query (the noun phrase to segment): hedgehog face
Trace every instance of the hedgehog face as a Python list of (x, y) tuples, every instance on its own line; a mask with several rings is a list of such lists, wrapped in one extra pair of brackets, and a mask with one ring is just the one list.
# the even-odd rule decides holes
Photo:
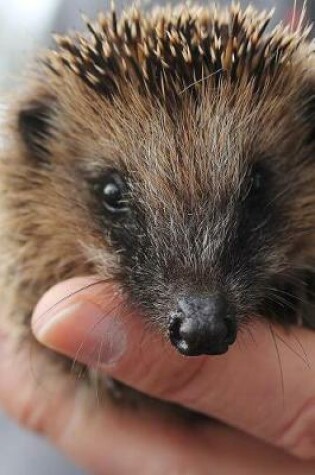
[[(254, 109), (239, 103), (232, 105), (218, 97), (216, 104), (197, 106), (192, 100), (182, 103), (183, 108), (174, 121), (165, 110), (158, 108), (137, 120), (132, 112), (126, 123), (133, 119), (133, 131), (121, 130), (115, 139), (120, 162), (114, 173), (110, 167), (99, 183), (104, 196), (98, 196), (105, 229), (110, 230), (111, 247), (120, 255), (121, 281), (127, 292), (163, 330), (169, 330), (173, 342), (181, 352), (190, 355), (204, 353), (223, 353), (234, 340), (238, 324), (258, 312), (275, 269), (280, 269), (284, 255), (279, 245), (283, 232), (282, 222), (286, 208), (273, 201), (278, 192), (276, 159), (262, 143), (263, 128), (259, 106)], [(111, 210), (111, 196), (106, 196), (110, 187), (119, 185), (117, 206)]]
[[(175, 113), (161, 104), (132, 93), (127, 101), (111, 103), (78, 91), (74, 109), (67, 104), (55, 110), (56, 127), (47, 128), (47, 115), (52, 120), (53, 114), (37, 107), (21, 114), (22, 128), (37, 169), (29, 178), (37, 187), (36, 221), (41, 223), (41, 234), (46, 234), (49, 247), (51, 229), (60, 229), (69, 249), (76, 244), (71, 252), (73, 263), (83, 251), (83, 259), (89, 258), (99, 275), (116, 277), (133, 303), (140, 305), (151, 320), (170, 336), (172, 342), (183, 354), (190, 355), (224, 353), (235, 340), (237, 329), (253, 315), (268, 315), (279, 286), (285, 296), (288, 276), (296, 279), (298, 269), (304, 266), (305, 254), (299, 255), (301, 243), (310, 224), (301, 217), (314, 205), (312, 176), (314, 172), (310, 157), (309, 132), (304, 123), (304, 116), (299, 117), (299, 96), (288, 105), (286, 96), (293, 91), (269, 91), (258, 102), (250, 89), (239, 91), (224, 86), (214, 97), (212, 88), (204, 89), (201, 102), (188, 95), (182, 98)], [(282, 299), (282, 311), (287, 313), (291, 304)], [(39, 140), (33, 129), (40, 131), (46, 142)]]
[[(270, 91), (257, 102), (254, 92), (223, 88), (215, 97), (211, 87), (205, 90), (200, 103), (187, 94), (172, 114), (165, 106), (132, 93), (127, 101), (111, 103), (81, 92), (75, 107), (57, 111), (67, 127), (52, 138), (49, 162), (52, 168), (44, 173), (52, 187), (49, 193), (52, 198), (53, 216), (42, 218), (43, 223), (50, 219), (58, 229), (64, 228), (69, 247), (77, 237), (101, 276), (110, 275), (118, 280), (133, 303), (140, 305), (151, 320), (170, 336), (172, 341), (182, 353), (189, 355), (224, 353), (235, 339), (237, 328), (254, 315), (268, 315), (279, 284), (285, 289), (287, 276), (296, 277), (296, 269), (304, 264), (298, 254), (302, 235), (301, 204), (311, 207), (312, 182), (308, 181), (313, 168), (307, 161), (310, 152), (307, 143), (308, 132), (295, 110), (299, 106), (298, 101), (287, 104), (286, 97), (292, 91)], [(288, 132), (299, 131), (300, 142), (296, 142), (296, 135)], [(309, 174), (300, 166), (302, 160), (309, 169)], [(56, 225), (59, 215), (64, 220)], [(47, 194), (47, 181), (43, 188)]]
[[(284, 48), (284, 37), (271, 36), (248, 53), (248, 68), (256, 66), (246, 79), (237, 78), (236, 57), (229, 52), (228, 30), (222, 25), (225, 53), (212, 52), (229, 72), (224, 76), (220, 67), (202, 55), (195, 64), (189, 61), (189, 47), (182, 50), (186, 71), (174, 58), (173, 75), (156, 69), (154, 74), (169, 74), (168, 83), (152, 83), (148, 72), (139, 70), (140, 55), (133, 48), (134, 62), (126, 77), (113, 79), (113, 72), (120, 70), (109, 43), (89, 25), (95, 38), (94, 53), (104, 39), (102, 62), (108, 61), (114, 70), (106, 72), (98, 65), (98, 74), (104, 75), (103, 84), (93, 73), (85, 74), (79, 49), (64, 39), (59, 41), (68, 54), (61, 57), (65, 69), (59, 70), (50, 62), (49, 84), (19, 114), (19, 134), (23, 139), (23, 160), (28, 160), (21, 189), (27, 189), (33, 205), (28, 210), (34, 229), (33, 242), (43, 242), (52, 262), (41, 261), (46, 274), (58, 262), (58, 268), (71, 268), (73, 275), (84, 272), (98, 272), (101, 277), (116, 277), (132, 302), (140, 306), (151, 320), (168, 335), (179, 351), (187, 355), (224, 353), (235, 340), (237, 329), (253, 315), (265, 316), (273, 312), (276, 293), (291, 294), (286, 287), (299, 279), (299, 274), (312, 257), (315, 225), (314, 208), (313, 119), (304, 70), (298, 60), (294, 64), (293, 53), (303, 39), (298, 35)], [(266, 19), (257, 25), (256, 37), (239, 12), (232, 12), (230, 34), (239, 40), (252, 34), (258, 41), (266, 25)], [(197, 54), (213, 36), (213, 18), (204, 12), (201, 21), (196, 10), (196, 21), (186, 35), (194, 34), (202, 43)], [(165, 61), (182, 40), (175, 35), (175, 28), (183, 28), (176, 20), (171, 24), (172, 35), (165, 34)], [(277, 73), (263, 55), (267, 52), (287, 58)], [(198, 77), (203, 74), (200, 60), (217, 69), (198, 85)], [(60, 241), (68, 256), (53, 254)], [(291, 303), (281, 298), (282, 311), (287, 314)], [(69, 52), (79, 60), (75, 64), (69, 60)], [(159, 33), (155, 31), (154, 41), (159, 42)], [(131, 41), (135, 49), (138, 40)], [(203, 32), (199, 39), (198, 28)]]

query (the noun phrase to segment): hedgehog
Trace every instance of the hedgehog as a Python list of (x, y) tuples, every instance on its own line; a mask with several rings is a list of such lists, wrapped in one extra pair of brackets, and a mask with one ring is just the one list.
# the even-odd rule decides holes
[(284, 325), (315, 325), (314, 287), (315, 282), (315, 57), (310, 32), (302, 17), (297, 26), (279, 24), (273, 30), (269, 27), (273, 12), (259, 12), (250, 5), (246, 10), (234, 3), (226, 8), (179, 5), (146, 11), (133, 7), (118, 15), (115, 10), (100, 14), (95, 22), (85, 19), (87, 32), (55, 37), (56, 48), (42, 54), (9, 107), (3, 134), (4, 143), (0, 167), (1, 255), (2, 320), (22, 341), (31, 340), (30, 319), (35, 304), (45, 291), (58, 281), (81, 275), (96, 275), (99, 282), (116, 281), (127, 302), (140, 309), (147, 322), (184, 356), (223, 355), (235, 341), (240, 330), (255, 320), (276, 320)]

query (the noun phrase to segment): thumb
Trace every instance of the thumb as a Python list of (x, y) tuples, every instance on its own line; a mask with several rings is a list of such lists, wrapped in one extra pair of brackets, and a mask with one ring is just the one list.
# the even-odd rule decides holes
[[(188, 378), (186, 369), (191, 372), (191, 376), (196, 373), (203, 360), (199, 358), (189, 360), (179, 356), (160, 334), (153, 331), (145, 325), (145, 317), (128, 307), (117, 287), (114, 283), (104, 284), (96, 279), (86, 279), (78, 278), (57, 285), (50, 290), (39, 303), (34, 312), (32, 323), (35, 337), (44, 345), (77, 361), (102, 370), (136, 388), (158, 397), (170, 399), (172, 395), (172, 389), (170, 382), (179, 377), (183, 378), (182, 385)], [(181, 384), (177, 379), (174, 385), (174, 391)]]
[(45, 345), (76, 360), (97, 368), (131, 386), (152, 396), (174, 402), (216, 418), (306, 458), (314, 457), (315, 397), (315, 381), (312, 363), (315, 359), (315, 335), (303, 329), (295, 329), (292, 337), (282, 329), (261, 324), (252, 327), (252, 336), (245, 335), (225, 356), (188, 358), (179, 355), (161, 335), (149, 328), (144, 317), (129, 309), (114, 283), (108, 284), (101, 283), (95, 279), (75, 279), (58, 285), (49, 291), (36, 309), (33, 318), (33, 331), (39, 341)]

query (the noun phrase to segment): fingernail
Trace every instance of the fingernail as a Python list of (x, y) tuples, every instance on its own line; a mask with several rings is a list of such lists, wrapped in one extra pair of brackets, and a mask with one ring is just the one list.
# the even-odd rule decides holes
[(89, 301), (78, 301), (70, 305), (58, 307), (58, 306), (41, 317), (37, 317), (33, 324), (33, 328), (36, 338), (44, 345), (71, 358), (90, 366), (111, 365), (115, 364), (125, 352), (127, 347), (127, 336), (123, 323), (119, 317), (110, 314), (106, 314), (106, 310), (95, 304)]

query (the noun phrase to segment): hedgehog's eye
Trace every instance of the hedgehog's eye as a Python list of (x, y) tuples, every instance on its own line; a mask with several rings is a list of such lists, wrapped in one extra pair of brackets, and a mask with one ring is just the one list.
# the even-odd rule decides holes
[(127, 197), (126, 195), (127, 189), (125, 181), (121, 177), (117, 172), (112, 171), (107, 174), (95, 185), (95, 189), (102, 204), (106, 211), (112, 214), (120, 214), (125, 213), (128, 209)]

